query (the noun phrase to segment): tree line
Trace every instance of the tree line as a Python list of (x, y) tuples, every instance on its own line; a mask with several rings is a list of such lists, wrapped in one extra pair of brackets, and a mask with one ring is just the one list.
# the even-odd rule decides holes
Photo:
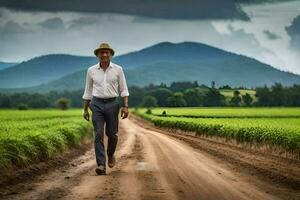
[[(199, 85), (196, 81), (182, 81), (180, 82), (173, 82), (168, 86), (163, 83), (157, 85), (151, 84), (144, 87), (134, 86), (129, 86), (129, 91), (130, 95), (129, 100), (129, 107), (197, 107), (201, 106), (210, 107), (215, 107), (230, 106), (237, 107), (242, 106), (246, 107), (257, 106), (300, 106), (300, 85), (295, 84), (292, 86), (284, 86), (280, 83), (275, 83), (269, 87), (265, 85), (261, 87), (251, 88), (240, 87), (236, 88), (231, 88), (230, 86), (226, 85), (216, 88), (213, 80), (210, 87), (203, 84)], [(20, 109), (37, 108), (48, 108), (59, 107), (63, 109), (70, 107), (78, 108), (82, 107), (83, 102), (82, 98), (83, 90), (74, 90), (70, 91), (66, 90), (62, 92), (52, 91), (44, 94), (38, 93), (16, 93), (10, 94), (4, 93), (0, 93), (0, 108), (16, 108)]]

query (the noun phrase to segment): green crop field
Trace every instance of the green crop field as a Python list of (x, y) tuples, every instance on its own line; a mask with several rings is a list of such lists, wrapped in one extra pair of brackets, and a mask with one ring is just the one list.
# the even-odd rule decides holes
[[(151, 109), (151, 113), (146, 114), (146, 108), (141, 108), (137, 109), (132, 109), (132, 112), (142, 117), (151, 121), (157, 126), (171, 128), (180, 129), (186, 131), (193, 131), (200, 135), (217, 136), (228, 138), (232, 138), (240, 142), (244, 142), (252, 144), (265, 144), (273, 146), (279, 146), (298, 157), (300, 156), (300, 108), (155, 108)], [(166, 115), (161, 115), (163, 111), (166, 111)]]
[[(282, 108), (278, 107), (264, 108), (210, 108), (204, 107), (198, 108), (200, 107), (189, 108), (181, 107), (179, 108), (155, 108), (151, 109), (153, 115), (158, 115), (158, 116), (162, 115), (163, 111), (166, 111), (166, 116), (187, 117), (212, 118), (300, 118), (300, 108), (285, 108), (287, 107)], [(139, 111), (143, 113), (148, 109), (145, 108), (140, 108)]]
[(76, 109), (66, 110), (66, 111), (50, 109), (50, 110), (0, 110), (0, 170), (11, 169), (15, 167), (22, 167), (52, 158), (57, 153), (61, 152), (69, 147), (78, 145), (86, 137), (92, 137), (92, 128), (91, 123), (89, 123), (82, 118), (82, 110)]
[[(221, 89), (219, 90), (221, 94), (227, 97), (232, 97), (234, 92), (234, 90), (230, 89)], [(254, 98), (255, 98), (255, 90), (250, 90), (242, 89), (237, 90), (240, 92), (240, 95), (243, 95), (247, 93)]]

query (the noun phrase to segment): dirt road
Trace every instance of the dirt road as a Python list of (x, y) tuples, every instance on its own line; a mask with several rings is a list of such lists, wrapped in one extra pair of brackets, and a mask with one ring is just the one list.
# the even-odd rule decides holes
[[(229, 163), (209, 153), (187, 141), (171, 136), (131, 115), (129, 119), (120, 120), (119, 142), (116, 155), (117, 161), (117, 165), (113, 169), (108, 168), (108, 175), (104, 176), (97, 176), (94, 171), (95, 165), (94, 149), (92, 148), (83, 155), (70, 162), (70, 164), (56, 169), (29, 182), (23, 183), (21, 188), (17, 183), (13, 186), (19, 190), (3, 195), (0, 199), (115, 199), (144, 199), (148, 200), (153, 199), (206, 199), (260, 199), (300, 199), (300, 192), (296, 189), (289, 188), (263, 179), (258, 179), (256, 174), (243, 173), (244, 165), (239, 166)], [(289, 172), (294, 174), (295, 178), (287, 181), (295, 181), (296, 187), (299, 176), (299, 168), (298, 163), (292, 163)], [(192, 142), (197, 143), (196, 139)], [(201, 146), (204, 148), (205, 144)]]

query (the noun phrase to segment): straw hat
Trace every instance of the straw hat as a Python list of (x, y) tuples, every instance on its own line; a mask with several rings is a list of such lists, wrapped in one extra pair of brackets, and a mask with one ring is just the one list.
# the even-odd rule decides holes
[(94, 50), (94, 54), (97, 56), (98, 51), (104, 49), (106, 49), (107, 51), (107, 49), (111, 51), (112, 57), (114, 54), (114, 50), (108, 45), (110, 44), (105, 43), (101, 43), (99, 47), (98, 48)]

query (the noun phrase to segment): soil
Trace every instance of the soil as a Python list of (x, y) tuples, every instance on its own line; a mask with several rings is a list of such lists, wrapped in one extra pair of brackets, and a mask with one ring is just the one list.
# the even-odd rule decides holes
[(220, 142), (210, 138), (198, 137), (189, 134), (179, 133), (174, 134), (174, 131), (156, 127), (152, 123), (131, 114), (128, 119), (120, 120), (119, 141), (116, 153), (116, 166), (112, 168), (107, 167), (107, 175), (98, 176), (95, 171), (96, 163), (92, 141), (86, 143), (85, 149), (75, 151), (59, 158), (60, 162), (52, 164), (45, 163), (43, 167), (37, 168), (35, 173), (29, 171), (27, 176), (17, 171), (13, 174), (8, 175), (0, 181), (0, 199), (127, 199), (143, 199), (147, 200), (158, 199), (216, 199), (220, 200), (225, 199), (300, 199), (300, 191), (299, 187), (300, 177), (300, 166), (299, 161), (278, 157)]

